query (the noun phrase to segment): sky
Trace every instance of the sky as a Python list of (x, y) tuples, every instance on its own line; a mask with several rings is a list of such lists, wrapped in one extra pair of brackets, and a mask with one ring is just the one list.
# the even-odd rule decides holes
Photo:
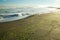
[(43, 6), (41, 5), (48, 6), (60, 6), (60, 0), (0, 0), (0, 7), (1, 5), (5, 5), (9, 6), (10, 4), (10, 6), (15, 5), (23, 6), (24, 5), (29, 5), (27, 6), (35, 5), (39, 5)]

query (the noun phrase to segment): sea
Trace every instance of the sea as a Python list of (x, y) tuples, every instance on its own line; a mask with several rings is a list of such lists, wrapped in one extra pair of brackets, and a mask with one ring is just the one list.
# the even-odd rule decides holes
[(5, 9), (7, 8), (4, 9), (0, 9), (0, 22), (5, 22), (17, 20), (29, 17), (30, 16), (32, 16), (38, 14), (40, 15), (41, 14), (49, 13), (55, 11), (57, 9), (53, 8), (35, 8), (29, 7), (25, 7), (23, 8), (9, 8)]

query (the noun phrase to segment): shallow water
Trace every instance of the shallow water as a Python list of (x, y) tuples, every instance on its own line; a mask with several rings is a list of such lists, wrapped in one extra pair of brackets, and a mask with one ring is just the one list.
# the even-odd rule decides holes
[[(0, 22), (4, 22), (17, 20), (25, 18), (31, 16), (31, 15), (40, 14), (45, 13), (43, 14), (52, 12), (57, 9), (53, 8), (21, 8), (23, 9), (19, 8), (20, 9), (15, 8), (17, 9), (0, 9)], [(18, 14), (18, 16), (14, 17), (8, 15), (16, 15), (14, 14)], [(22, 14), (23, 14), (23, 15), (22, 16)], [(28, 14), (28, 15), (27, 16), (27, 14)], [(1, 16), (2, 15), (4, 16)]]

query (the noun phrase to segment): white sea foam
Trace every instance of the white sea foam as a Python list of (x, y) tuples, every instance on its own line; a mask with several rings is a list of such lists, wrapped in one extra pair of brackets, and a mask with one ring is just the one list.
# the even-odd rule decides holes
[[(15, 9), (15, 10), (13, 9), (12, 11), (11, 9), (7, 9), (3, 11), (2, 9), (2, 12), (0, 12), (0, 16), (1, 18), (0, 18), (0, 22), (8, 22), (8, 21), (14, 21), (15, 20), (23, 19), (23, 18), (29, 17), (29, 16), (36, 15), (36, 14), (45, 14), (45, 13), (49, 13), (55, 11), (56, 9), (55, 8), (19, 8), (19, 9)], [(11, 15), (18, 14), (18, 16), (11, 17)], [(4, 13), (6, 11), (6, 13)], [(2, 17), (1, 15), (3, 15)], [(6, 10), (7, 10), (7, 11)], [(4, 17), (3, 17), (4, 16)]]

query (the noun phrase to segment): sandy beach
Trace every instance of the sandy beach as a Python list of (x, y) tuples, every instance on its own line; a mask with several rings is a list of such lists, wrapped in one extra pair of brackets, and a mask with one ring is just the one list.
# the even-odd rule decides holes
[(60, 13), (51, 13), (47, 14), (35, 15), (28, 18), (15, 21), (3, 23), (0, 23), (0, 40), (60, 40)]

